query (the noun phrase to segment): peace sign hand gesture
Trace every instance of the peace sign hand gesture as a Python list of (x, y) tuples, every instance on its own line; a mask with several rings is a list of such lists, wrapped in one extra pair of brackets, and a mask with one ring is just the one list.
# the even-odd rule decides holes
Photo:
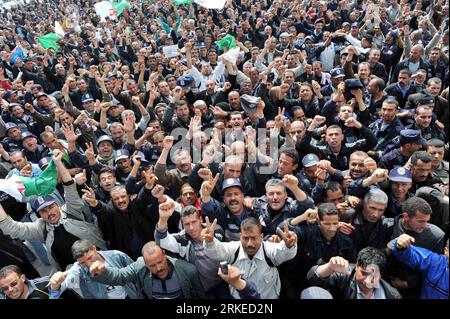
[(284, 223), (284, 232), (282, 229), (278, 228), (277, 229), (277, 235), (284, 241), (287, 248), (291, 248), (296, 245), (297, 241), (297, 236), (294, 231), (289, 231), (288, 223), (286, 220)]
[(215, 231), (217, 223), (217, 219), (214, 219), (213, 223), (211, 224), (208, 217), (205, 217), (205, 221), (207, 225), (206, 228), (203, 229), (201, 233), (201, 236), (203, 240), (209, 243), (213, 242), (214, 238)]

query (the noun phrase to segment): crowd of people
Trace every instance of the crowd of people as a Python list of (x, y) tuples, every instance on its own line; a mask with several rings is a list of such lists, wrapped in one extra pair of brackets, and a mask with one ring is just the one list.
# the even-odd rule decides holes
[[(227, 0), (223, 9), (209, 9), (192, 1), (124, 1), (113, 17), (99, 17), (94, 0), (33, 0), (0, 10), (0, 105), (0, 183), (6, 184), (10, 178), (26, 178), (42, 186), (44, 176), (56, 167), (56, 185), (49, 192), (16, 198), (8, 191), (0, 191), (0, 296), (9, 299), (189, 299), (194, 298), (241, 299), (448, 299), (449, 139), (449, 6), (447, 0)], [(56, 35), (54, 42), (41, 40)]]

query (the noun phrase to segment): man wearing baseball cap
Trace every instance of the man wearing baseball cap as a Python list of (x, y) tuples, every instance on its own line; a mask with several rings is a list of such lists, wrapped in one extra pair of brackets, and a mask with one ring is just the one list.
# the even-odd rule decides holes
[(400, 131), (400, 148), (397, 148), (389, 152), (382, 156), (378, 164), (379, 167), (384, 168), (390, 170), (396, 166), (402, 166), (406, 164), (411, 155), (415, 152), (420, 150), (426, 146), (426, 140), (421, 136), (421, 132), (417, 130), (405, 129)]
[(5, 150), (10, 153), (12, 152), (21, 150), (20, 135), (21, 137), (21, 130), (17, 124), (12, 122), (7, 122), (4, 127), (5, 129), (5, 135), (6, 135), (1, 142)]
[(411, 197), (415, 195), (409, 191), (412, 186), (412, 175), (410, 171), (402, 166), (398, 166), (390, 170), (389, 175), (389, 189), (390, 189), (387, 209), (385, 211), (385, 217), (395, 217), (402, 214), (402, 206), (405, 201)]
[(202, 215), (209, 218), (212, 221), (217, 218), (217, 224), (223, 228), (225, 232), (225, 237), (227, 240), (234, 241), (239, 240), (240, 236), (240, 225), (243, 220), (248, 217), (252, 217), (259, 218), (256, 214), (244, 207), (244, 195), (242, 186), (238, 178), (228, 178), (223, 180), (222, 187), (223, 199), (222, 203), (211, 197), (211, 194), (219, 178), (219, 174), (217, 174), (215, 178), (207, 181), (203, 182), (200, 190)]
[(334, 68), (330, 70), (331, 79), (331, 83), (326, 84), (326, 85), (321, 88), (321, 94), (325, 96), (331, 96), (332, 93), (336, 91), (339, 84), (343, 81), (345, 77), (345, 73), (344, 69), (340, 68)]
[(63, 182), (65, 198), (66, 203), (61, 207), (57, 204), (56, 199), (53, 195), (48, 195), (43, 197), (39, 197), (31, 203), (31, 207), (42, 217), (34, 222), (28, 223), (15, 222), (11, 217), (7, 215), (2, 206), (0, 204), (0, 230), (5, 234), (17, 239), (26, 240), (37, 240), (45, 244), (48, 252), (48, 258), (52, 266), (59, 270), (65, 270), (67, 266), (74, 262), (73, 258), (70, 253), (72, 244), (78, 239), (83, 238), (90, 240), (103, 249), (106, 249), (106, 244), (102, 237), (102, 233), (95, 224), (86, 221), (83, 211), (84, 204), (79, 195), (76, 186), (69, 172), (62, 162), (62, 154), (59, 150), (54, 150), (53, 160), (56, 166), (57, 171)]
[(45, 146), (38, 144), (38, 140), (36, 136), (30, 132), (26, 131), (21, 133), (21, 143), (23, 147), (22, 151), (29, 161), (36, 164), (40, 161), (39, 160), (47, 156), (48, 156), (49, 150)]

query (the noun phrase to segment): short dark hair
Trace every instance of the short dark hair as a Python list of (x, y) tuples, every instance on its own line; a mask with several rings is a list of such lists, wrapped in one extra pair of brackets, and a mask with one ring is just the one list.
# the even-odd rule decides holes
[(419, 160), (420, 160), (425, 163), (430, 163), (432, 160), (432, 156), (428, 153), (425, 151), (417, 151), (413, 153), (410, 158), (411, 159), (411, 163), (412, 165), (416, 165), (418, 161)]
[(401, 74), (406, 74), (410, 77), (412, 76), (412, 72), (407, 68), (403, 68), (405, 69), (401, 69), (399, 72), (399, 76)]
[(241, 231), (245, 230), (249, 230), (255, 226), (258, 228), (259, 232), (262, 232), (262, 226), (259, 220), (253, 217), (248, 217), (242, 221), (240, 227)]
[(0, 280), (5, 278), (11, 274), (13, 273), (17, 273), (19, 277), (20, 276), (23, 274), (21, 269), (16, 265), (7, 265), (9, 266), (4, 266), (4, 267), (0, 269)]
[(184, 207), (181, 212), (180, 217), (184, 217), (189, 216), (195, 214), (197, 214), (197, 216), (200, 216), (200, 212), (199, 211), (195, 206), (189, 205), (185, 207)]
[(337, 216), (339, 212), (336, 206), (332, 203), (323, 203), (318, 206), (318, 215), (320, 220), (323, 220), (323, 217), (326, 215), (332, 216), (335, 215)]
[(443, 148), (445, 147), (445, 143), (441, 140), (436, 138), (434, 138), (427, 141), (427, 151), (429, 147), (432, 146), (436, 148)]
[(368, 266), (372, 264), (378, 266), (380, 273), (383, 273), (386, 265), (386, 257), (384, 253), (380, 250), (376, 248), (372, 247), (368, 247), (364, 248), (359, 252), (357, 256), (356, 265), (361, 267), (364, 269)]
[(115, 172), (113, 168), (109, 167), (103, 167), (99, 172), (98, 176), (100, 177), (102, 174), (106, 173), (110, 173), (114, 176), (115, 176)]
[(92, 249), (93, 245), (89, 240), (83, 239), (81, 239), (74, 242), (71, 248), (71, 252), (74, 259), (77, 259), (83, 256), (89, 251)]
[(299, 155), (296, 149), (292, 148), (284, 148), (280, 153), (280, 157), (282, 153), (289, 157), (293, 159), (294, 164), (298, 164), (299, 162)]
[(421, 198), (416, 196), (412, 196), (414, 197), (411, 197), (403, 203), (402, 208), (402, 212), (407, 213), (409, 217), (413, 217), (415, 216), (417, 211), (427, 215), (431, 215), (432, 213), (432, 209), (428, 202)]
[(327, 198), (328, 194), (327, 195), (328, 191), (334, 192), (338, 190), (342, 190), (341, 191), (344, 195), (345, 191), (342, 185), (339, 183), (335, 181), (330, 181), (326, 184), (324, 192), (324, 199)]

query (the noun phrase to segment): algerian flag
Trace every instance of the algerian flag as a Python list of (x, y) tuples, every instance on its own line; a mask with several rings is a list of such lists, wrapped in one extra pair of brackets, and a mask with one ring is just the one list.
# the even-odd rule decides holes
[(226, 46), (229, 49), (236, 47), (236, 41), (234, 37), (232, 35), (228, 34), (220, 40), (215, 42), (219, 47), (222, 51)]
[(194, 0), (195, 3), (208, 9), (215, 9), (219, 10), (223, 9), (226, 3), (226, 0)]
[(58, 41), (62, 38), (54, 33), (50, 33), (40, 37), (36, 37), (36, 38), (46, 50), (50, 48), (55, 49), (53, 50), (58, 51), (60, 46), (58, 42)]
[(45, 170), (37, 177), (27, 177), (14, 175), (8, 179), (5, 180), (3, 179), (0, 180), (0, 190), (8, 194), (16, 199), (16, 200), (21, 201), (24, 195), (28, 197), (34, 195), (41, 196), (45, 196), (53, 193), (56, 188), (57, 182), (57, 172), (56, 167), (52, 159), (49, 164)]
[(179, 5), (188, 4), (192, 3), (193, 0), (175, 0), (175, 5)]
[(119, 17), (122, 13), (126, 7), (131, 8), (131, 4), (124, 0), (117, 2), (111, 2), (112, 7), (115, 11), (116, 12), (116, 16)]

